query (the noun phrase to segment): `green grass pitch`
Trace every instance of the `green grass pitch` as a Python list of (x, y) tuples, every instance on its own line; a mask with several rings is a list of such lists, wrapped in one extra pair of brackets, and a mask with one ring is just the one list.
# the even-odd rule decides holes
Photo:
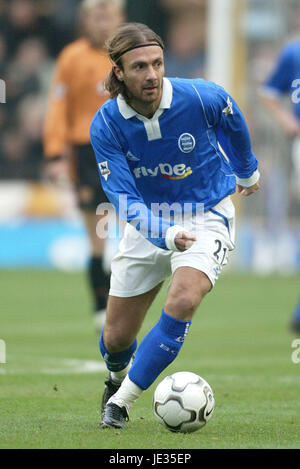
[[(89, 312), (90, 302), (84, 273), (66, 273), (50, 271), (0, 271), (1, 298), (0, 339), (6, 340), (7, 364), (0, 364), (0, 448), (85, 448), (132, 449), (271, 448), (300, 448), (300, 363), (292, 363), (292, 342), (297, 336), (287, 329), (299, 292), (299, 279), (295, 276), (280, 276), (260, 277), (225, 273), (218, 282), (213, 292), (208, 295), (195, 315), (189, 335), (177, 359), (165, 371), (159, 379), (171, 373), (184, 370), (198, 373), (210, 383), (215, 394), (216, 406), (213, 417), (203, 429), (192, 434), (173, 434), (157, 423), (152, 412), (152, 398), (155, 384), (143, 394), (132, 409), (127, 429), (123, 430), (98, 429), (100, 399), (106, 374), (98, 349), (98, 341)], [(166, 284), (147, 315), (139, 340), (159, 318), (166, 292)]]

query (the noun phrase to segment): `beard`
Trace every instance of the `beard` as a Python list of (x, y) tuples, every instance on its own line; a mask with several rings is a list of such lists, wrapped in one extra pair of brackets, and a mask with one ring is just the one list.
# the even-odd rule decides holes
[(126, 95), (126, 99), (128, 103), (133, 102), (138, 102), (141, 104), (148, 104), (155, 103), (158, 99), (161, 100), (162, 86), (162, 79), (161, 82), (148, 83), (142, 86), (142, 88), (138, 90), (130, 89), (125, 82)]

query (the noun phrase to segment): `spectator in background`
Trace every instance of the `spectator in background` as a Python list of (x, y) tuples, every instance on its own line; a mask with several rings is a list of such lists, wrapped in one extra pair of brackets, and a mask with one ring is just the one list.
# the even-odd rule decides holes
[[(52, 64), (45, 46), (39, 39), (26, 39), (20, 43), (13, 58), (6, 68), (4, 76), (6, 84), (7, 103), (3, 107), (2, 121), (4, 136), (1, 148), (2, 152), (1, 177), (12, 179), (20, 179), (39, 180), (42, 158), (42, 123), (44, 116), (46, 90), (49, 86), (49, 78)], [(36, 115), (36, 102), (39, 102), (38, 109), (38, 116), (33, 125), (32, 116)]]
[(65, 35), (64, 38), (68, 38), (67, 43), (75, 39), (76, 39), (75, 34), (78, 28), (78, 10), (80, 7), (81, 0), (51, 0), (50, 2), (47, 0), (42, 0), (46, 6), (48, 14), (54, 22), (57, 27), (64, 32)]
[(181, 17), (174, 19), (171, 23), (167, 41), (168, 47), (165, 57), (165, 62), (166, 74), (171, 77), (192, 78), (203, 77), (204, 73), (204, 54), (201, 30), (197, 18), (191, 22), (191, 21), (188, 17), (182, 18)]
[(4, 73), (6, 60), (7, 47), (6, 43), (5, 38), (2, 33), (1, 35), (0, 33), (0, 76), (2, 77)]
[[(37, 180), (41, 178), (42, 144), (42, 135), (37, 133), (37, 129), (41, 130), (41, 123), (43, 119), (42, 107), (45, 110), (45, 99), (53, 67), (53, 57), (58, 53), (65, 42), (67, 36), (61, 27), (56, 25), (54, 18), (49, 12), (48, 4), (42, 0), (15, 0), (7, 1), (3, 0), (0, 5), (0, 78), (4, 80), (6, 85), (6, 104), (0, 106), (0, 128), (2, 135), (0, 143), (0, 178), (13, 179)], [(36, 126), (35, 136), (33, 140), (30, 132), (25, 131), (23, 124), (27, 119), (31, 121), (31, 116), (37, 112), (38, 107), (40, 123)], [(23, 108), (26, 108), (27, 116), (24, 116)], [(29, 101), (33, 106), (32, 110), (29, 104)]]
[(52, 57), (57, 56), (64, 44), (71, 38), (54, 22), (52, 18), (43, 13), (40, 2), (36, 0), (11, 0), (7, 3), (7, 9), (0, 22), (0, 29), (6, 38), (8, 46), (8, 54), (10, 59), (15, 54), (21, 42), (27, 39), (37, 38), (43, 41), (46, 45)]
[(111, 68), (111, 64), (103, 47), (105, 41), (123, 20), (123, 0), (83, 0), (81, 7), (81, 11), (84, 36), (64, 48), (58, 58), (50, 96), (44, 131), (44, 150), (48, 161), (47, 171), (51, 179), (57, 181), (68, 170), (65, 157), (69, 156), (68, 164), (72, 167), (78, 201), (85, 222), (91, 245), (91, 257), (88, 268), (91, 287), (95, 303), (94, 311), (95, 324), (98, 329), (104, 327), (106, 304), (109, 287), (109, 277), (103, 267), (104, 239), (99, 238), (96, 233), (96, 226), (100, 218), (96, 214), (96, 209), (99, 203), (108, 201), (101, 187), (94, 153), (90, 143), (89, 129), (93, 117), (99, 108), (107, 100), (108, 95), (104, 88), (104, 81)]
[(50, 83), (49, 78), (52, 72), (52, 62), (49, 57), (45, 45), (41, 40), (35, 39), (27, 39), (21, 42), (16, 52), (15, 58), (11, 62), (7, 69), (6, 75), (8, 100), (7, 104), (9, 108), (13, 107), (20, 102), (20, 100), (29, 94), (40, 94), (45, 95)]
[(28, 174), (31, 169), (28, 164), (27, 157), (27, 141), (25, 137), (20, 134), (19, 130), (15, 127), (16, 128), (7, 128), (1, 140), (2, 158), (0, 169), (1, 173), (1, 177), (8, 179), (19, 179), (28, 178), (32, 179), (33, 177), (32, 173)]
[(167, 44), (167, 48), (165, 56), (165, 68), (167, 76), (187, 78), (203, 77), (204, 73), (205, 52), (205, 36), (206, 14), (206, 0), (187, 0), (183, 2), (179, 0), (161, 0), (162, 6), (169, 18), (168, 32), (166, 40)]
[(43, 95), (38, 95), (34, 96), (32, 95), (23, 99), (18, 109), (18, 126), (20, 135), (25, 137), (27, 150), (26, 158), (33, 170), (34, 179), (38, 179), (40, 174), (43, 161), (41, 155), (43, 154), (42, 139), (41, 140), (43, 122), (45, 105), (45, 100)]
[(17, 109), (16, 121), (15, 125), (7, 128), (2, 140), (2, 149), (3, 153), (2, 160), (3, 169), (1, 170), (2, 176), (7, 179), (21, 179), (38, 180), (40, 177), (42, 162), (42, 143), (41, 138), (45, 104), (44, 99), (41, 95), (29, 95), (21, 101)]
[(167, 35), (169, 15), (169, 12), (165, 9), (163, 0), (126, 0), (126, 14), (128, 22), (135, 22), (147, 24), (150, 28), (154, 28), (159, 35), (165, 40)]
[(146, 24), (160, 35), (166, 44), (165, 57), (165, 68), (167, 76), (188, 78), (199, 77), (203, 77), (204, 73), (205, 51), (205, 36), (206, 8), (207, 0), (138, 0), (127, 0), (127, 13), (128, 21), (138, 22)]

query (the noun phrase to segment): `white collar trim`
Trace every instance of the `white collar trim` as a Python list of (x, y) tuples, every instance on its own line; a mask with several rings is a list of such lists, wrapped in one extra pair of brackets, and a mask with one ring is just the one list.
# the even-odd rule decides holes
[[(158, 110), (169, 109), (171, 106), (173, 95), (173, 88), (171, 83), (168, 79), (164, 77), (163, 82), (162, 97), (158, 109), (153, 117), (155, 116)], [(142, 116), (136, 111), (127, 104), (125, 100), (120, 93), (117, 98), (117, 102), (120, 114), (126, 119), (129, 119), (135, 116), (140, 116), (146, 119), (144, 116)]]

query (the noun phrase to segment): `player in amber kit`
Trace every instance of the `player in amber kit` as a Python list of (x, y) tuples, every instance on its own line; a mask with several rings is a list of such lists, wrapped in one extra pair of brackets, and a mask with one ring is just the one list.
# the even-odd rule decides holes
[(47, 171), (50, 178), (57, 181), (62, 175), (67, 170), (74, 180), (79, 206), (85, 222), (91, 245), (91, 256), (88, 269), (90, 282), (95, 302), (95, 324), (98, 329), (104, 325), (106, 304), (109, 285), (109, 276), (104, 272), (103, 264), (104, 240), (96, 236), (96, 225), (100, 218), (96, 216), (96, 208), (98, 204), (107, 200), (100, 183), (94, 154), (90, 142), (89, 130), (92, 119), (98, 108), (102, 106), (109, 96), (104, 89), (104, 81), (111, 68), (111, 63), (103, 47), (106, 40), (123, 20), (123, 0), (83, 0), (81, 7), (81, 14), (84, 33), (82, 37), (65, 47), (58, 58), (50, 93), (49, 103), (44, 126), (44, 152), (47, 159)]

